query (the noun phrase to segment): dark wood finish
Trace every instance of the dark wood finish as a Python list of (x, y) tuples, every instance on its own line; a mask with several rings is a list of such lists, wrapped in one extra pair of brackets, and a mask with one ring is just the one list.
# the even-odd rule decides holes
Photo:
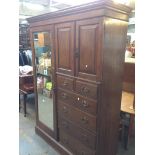
[[(126, 6), (105, 0), (106, 1), (99, 1), (58, 11), (54, 13), (49, 13), (27, 19), (30, 23), (31, 33), (39, 27), (43, 28), (50, 27), (50, 32), (53, 32), (52, 41), (54, 58), (55, 62), (53, 65), (53, 71), (55, 78), (54, 82), (55, 102), (55, 120), (57, 142), (54, 142), (60, 145), (60, 149), (63, 146), (72, 152), (72, 154), (83, 155), (89, 155), (93, 154), (102, 155), (116, 155), (117, 148), (119, 120), (121, 97), (123, 74), (123, 69), (124, 59), (128, 21), (128, 16), (131, 10)], [(37, 127), (39, 127), (46, 133), (44, 134), (40, 133), (47, 141), (47, 137), (45, 134), (51, 137), (44, 128), (38, 125), (38, 119), (37, 122)], [(86, 140), (88, 137), (89, 143), (84, 142), (81, 135), (85, 133), (86, 135)], [(94, 150), (90, 149), (91, 146)]]
[(55, 38), (56, 56), (56, 66), (57, 72), (66, 73), (64, 74), (74, 75), (74, 22), (71, 22), (67, 23), (59, 24), (55, 25)]
[(91, 149), (95, 149), (96, 147), (96, 135), (82, 128), (81, 128), (76, 124), (71, 123), (70, 121), (66, 120), (63, 118), (59, 118), (59, 122), (58, 126), (67, 133), (79, 140), (79, 141)]
[(101, 100), (99, 105), (99, 109), (98, 117), (100, 118), (98, 121), (98, 130), (99, 134), (98, 136), (97, 151), (97, 155), (116, 155), (117, 150), (118, 134), (118, 130), (120, 118), (120, 110), (121, 102), (123, 69), (125, 53), (125, 47), (126, 39), (127, 27), (128, 23), (123, 21), (106, 17), (104, 19), (104, 25), (103, 29), (104, 29), (103, 51), (102, 55), (103, 63), (102, 69), (103, 79), (103, 83), (101, 89)]
[(101, 39), (100, 35), (101, 27), (100, 21), (102, 21), (102, 18), (94, 18), (92, 19), (91, 19), (79, 21), (76, 22), (76, 52), (77, 58), (76, 71), (76, 76), (92, 80), (96, 80), (95, 81), (100, 78), (101, 68), (99, 64), (101, 63), (100, 51), (100, 43)]
[(77, 93), (81, 94), (82, 95), (96, 100), (97, 98), (97, 85), (92, 84), (88, 83), (87, 83), (80, 81), (77, 80), (76, 83), (76, 88), (75, 88)]
[(73, 79), (69, 78), (68, 78), (64, 76), (57, 75), (57, 86), (61, 88), (63, 88), (69, 90), (73, 90)]
[(91, 114), (96, 115), (97, 111), (97, 102), (91, 99), (87, 98), (75, 93), (60, 89), (58, 89), (58, 101), (61, 100), (59, 101), (64, 102), (73, 106), (82, 110), (83, 111), (87, 112)]
[(64, 131), (60, 130), (60, 142), (64, 145), (76, 155), (95, 155), (95, 151), (92, 150), (87, 147), (86, 147), (83, 145), (76, 139), (65, 133)]
[(78, 125), (92, 132), (96, 133), (96, 117), (92, 115), (90, 115), (86, 113), (74, 108), (71, 106), (70, 106), (67, 104), (60, 102), (58, 104), (58, 116), (61, 117), (61, 116), (64, 117), (69, 120), (78, 124), (80, 124)]

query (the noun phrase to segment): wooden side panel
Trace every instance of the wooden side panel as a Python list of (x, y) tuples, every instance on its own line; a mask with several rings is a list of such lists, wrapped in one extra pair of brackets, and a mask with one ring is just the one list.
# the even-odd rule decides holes
[(100, 43), (101, 39), (99, 34), (100, 32), (100, 18), (93, 18), (95, 19), (79, 21), (76, 24), (76, 53), (77, 57), (78, 57), (76, 69), (77, 69), (76, 74), (80, 77), (96, 81), (100, 76), (99, 72), (100, 68), (99, 69), (100, 59), (99, 55), (100, 51)]
[(68, 23), (58, 24), (55, 26), (55, 34), (56, 52), (56, 62), (57, 72), (66, 73), (64, 74), (74, 75), (74, 59), (73, 55), (74, 51), (74, 23), (72, 22)]
[(126, 41), (127, 29), (128, 23), (123, 21), (114, 19), (108, 18), (105, 17), (103, 23), (104, 34), (103, 49), (102, 53), (103, 63), (102, 69), (103, 79), (103, 84), (101, 88), (102, 91), (101, 96), (101, 101), (99, 104), (98, 109), (99, 113), (98, 118), (101, 118), (98, 122), (98, 126), (97, 128), (99, 133), (98, 138), (97, 151), (98, 151), (97, 155), (116, 155), (117, 150), (118, 136), (118, 130), (120, 118), (120, 113), (121, 99), (122, 89), (123, 73), (124, 61), (125, 51)]

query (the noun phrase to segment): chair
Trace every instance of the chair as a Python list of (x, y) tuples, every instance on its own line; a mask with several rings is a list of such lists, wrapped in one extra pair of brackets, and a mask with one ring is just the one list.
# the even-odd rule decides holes
[(24, 100), (24, 117), (26, 117), (26, 103), (27, 95), (30, 94), (34, 93), (34, 86), (33, 75), (20, 75), (19, 78), (19, 112), (20, 110), (21, 106), (20, 108), (21, 103), (20, 99), (20, 95), (23, 95), (24, 99), (23, 102)]

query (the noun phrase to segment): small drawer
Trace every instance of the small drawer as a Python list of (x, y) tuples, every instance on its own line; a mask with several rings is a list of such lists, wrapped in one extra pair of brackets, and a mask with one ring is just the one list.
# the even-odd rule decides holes
[(58, 101), (60, 101), (64, 102), (68, 104), (73, 104), (74, 100), (75, 102), (74, 95), (71, 93), (69, 93), (63, 90), (59, 89), (58, 90)]
[(59, 118), (58, 126), (64, 131), (80, 141), (82, 143), (88, 147), (92, 149), (95, 149), (96, 147), (96, 135), (91, 133), (91, 132), (88, 131), (79, 127), (77, 124), (74, 124), (63, 118)]
[(73, 90), (73, 79), (69, 78), (68, 78), (64, 76), (57, 75), (57, 83), (58, 87), (69, 90)]
[(75, 88), (77, 93), (81, 94), (82, 95), (96, 100), (97, 98), (97, 85), (84, 82), (80, 81), (76, 81), (76, 88)]
[(86, 113), (74, 108), (67, 104), (58, 102), (58, 113), (59, 117), (63, 117), (67, 119), (76, 124), (76, 123), (81, 127), (93, 132), (96, 133), (96, 117), (92, 115), (90, 115)]
[(59, 131), (60, 135), (60, 143), (67, 147), (71, 152), (73, 152), (74, 155), (95, 155), (95, 151), (90, 149), (89, 148), (85, 146), (76, 139), (71, 136), (65, 132), (61, 130), (59, 130), (60, 132)]

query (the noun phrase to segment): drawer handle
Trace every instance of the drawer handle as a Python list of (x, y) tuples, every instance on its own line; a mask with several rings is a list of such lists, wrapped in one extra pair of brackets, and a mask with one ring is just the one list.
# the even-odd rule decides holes
[(63, 112), (66, 113), (68, 113), (68, 109), (64, 106), (63, 108)]
[(68, 84), (68, 82), (64, 81), (63, 86), (67, 86)]
[(63, 127), (67, 129), (69, 128), (69, 126), (67, 122), (62, 122)]
[(86, 100), (82, 100), (83, 107), (87, 108), (89, 105)]
[(67, 99), (68, 97), (66, 93), (62, 93), (61, 96), (63, 99)]
[(81, 118), (81, 120), (83, 124), (87, 124), (88, 123), (88, 119), (86, 117), (82, 117), (84, 118)]
[(84, 93), (88, 93), (89, 91), (89, 89), (85, 87), (84, 87), (80, 90)]

